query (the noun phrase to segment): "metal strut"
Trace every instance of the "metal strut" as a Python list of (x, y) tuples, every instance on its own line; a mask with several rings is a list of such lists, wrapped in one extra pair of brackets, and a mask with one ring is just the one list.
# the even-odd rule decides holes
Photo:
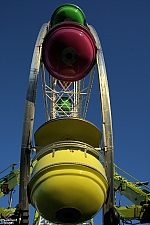
[(37, 38), (37, 39), (34, 50), (33, 55), (30, 72), (29, 79), (28, 87), (27, 91), (25, 107), (24, 116), (23, 128), (22, 133), (21, 154), (20, 159), (20, 181), (19, 200), (20, 222), (20, 224), (25, 225), (29, 224), (29, 206), (27, 194), (27, 186), (29, 182), (30, 176), (30, 152), (32, 133), (34, 117), (35, 105), (36, 96), (37, 84), (38, 77), (40, 65), (41, 53), (43, 40), (47, 32), (47, 28), (48, 24), (44, 24), (41, 28), (41, 29)]
[(114, 208), (114, 154), (113, 133), (112, 126), (111, 109), (109, 91), (107, 76), (104, 59), (102, 49), (99, 38), (94, 28), (90, 25), (88, 25), (89, 28), (94, 37), (96, 43), (97, 51), (96, 61), (97, 65), (98, 74), (99, 86), (101, 102), (102, 120), (103, 135), (104, 141), (104, 159), (105, 163), (104, 165), (108, 181), (109, 187), (107, 199), (104, 205), (104, 225), (114, 225), (119, 223), (119, 216), (115, 209)]

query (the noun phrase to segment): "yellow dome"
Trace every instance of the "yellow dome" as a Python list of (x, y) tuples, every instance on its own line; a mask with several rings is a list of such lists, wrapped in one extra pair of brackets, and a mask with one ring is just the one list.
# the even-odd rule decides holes
[(54, 152), (50, 152), (37, 158), (37, 163), (34, 168), (33, 175), (28, 187), (29, 191), (29, 196), (31, 203), (44, 218), (55, 223), (80, 223), (85, 221), (93, 217), (101, 208), (106, 198), (108, 185), (104, 169), (102, 165), (98, 159), (92, 155), (76, 149), (62, 149)]

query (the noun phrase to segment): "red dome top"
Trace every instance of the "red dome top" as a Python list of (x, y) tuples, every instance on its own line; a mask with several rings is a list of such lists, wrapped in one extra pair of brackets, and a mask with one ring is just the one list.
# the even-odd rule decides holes
[(67, 81), (71, 82), (79, 80), (85, 77), (89, 73), (93, 66), (95, 62), (96, 50), (96, 46), (92, 35), (86, 27), (77, 23), (73, 22), (63, 22), (57, 25), (56, 25), (49, 31), (44, 40), (43, 45), (42, 58), (45, 66), (48, 72), (57, 79), (60, 80)]

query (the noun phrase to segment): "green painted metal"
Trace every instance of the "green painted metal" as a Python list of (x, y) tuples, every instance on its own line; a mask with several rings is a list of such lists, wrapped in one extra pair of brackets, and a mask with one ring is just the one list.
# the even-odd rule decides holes
[(148, 204), (144, 204), (143, 206), (135, 205), (124, 206), (116, 207), (116, 209), (119, 213), (120, 214), (120, 218), (122, 221), (133, 220), (139, 220), (141, 224), (142, 223), (149, 223), (150, 221), (150, 205)]
[[(114, 187), (115, 191), (120, 192), (120, 194), (124, 196), (128, 199), (133, 203), (136, 205), (119, 206), (114, 206), (117, 208), (116, 209), (120, 215), (120, 218), (123, 222), (129, 220), (139, 220), (141, 224), (142, 223), (150, 223), (150, 188), (146, 185), (143, 183), (142, 183), (133, 177), (129, 174), (122, 170), (122, 169), (115, 165), (115, 168), (119, 169), (125, 176), (130, 177), (130, 180), (129, 180), (123, 176), (118, 174), (115, 169), (114, 173)], [(132, 182), (130, 181), (131, 179), (132, 181)]]
[(33, 221), (33, 225), (39, 225), (39, 221), (40, 217), (39, 213), (36, 211), (35, 212)]
[(141, 215), (141, 210), (142, 206), (141, 206), (129, 205), (131, 206), (126, 206), (116, 207), (117, 211), (119, 212), (121, 220), (122, 219), (140, 219)]
[(11, 217), (14, 213), (16, 209), (17, 208), (6, 208), (0, 207), (0, 222), (4, 221), (4, 225), (5, 224), (8, 224), (9, 222), (6, 223), (7, 219), (7, 218)]
[[(15, 169), (13, 168), (8, 175), (5, 176), (0, 179), (0, 198), (4, 196), (6, 194), (5, 191), (7, 192), (6, 187), (8, 189), (8, 193), (10, 189), (11, 190), (17, 185), (20, 183), (20, 169), (13, 170)], [(13, 167), (15, 167), (13, 166), (17, 164), (13, 164), (9, 167), (7, 168)], [(4, 188), (4, 184), (5, 186), (6, 188)]]
[(62, 5), (56, 9), (52, 15), (51, 20), (51, 26), (53, 26), (57, 24), (58, 23), (66, 21), (64, 20), (69, 20), (80, 23), (80, 24), (85, 25), (86, 23), (86, 19), (84, 14), (82, 10), (77, 6), (73, 4), (65, 4), (63, 5)]
[[(58, 105), (60, 108), (60, 110), (65, 111), (70, 111), (71, 109), (71, 100), (68, 99), (68, 97), (63, 97), (59, 100)], [(59, 112), (59, 109), (58, 110)]]
[[(120, 176), (115, 170), (114, 175), (114, 187), (116, 191), (118, 191), (127, 198), (133, 203), (136, 205), (141, 205), (143, 201), (144, 202), (146, 203), (149, 202), (150, 204), (150, 189), (146, 191), (144, 191), (144, 187), (137, 185), (136, 182), (138, 180), (135, 180), (135, 183), (130, 181), (123, 176)], [(145, 186), (146, 189), (149, 187)]]

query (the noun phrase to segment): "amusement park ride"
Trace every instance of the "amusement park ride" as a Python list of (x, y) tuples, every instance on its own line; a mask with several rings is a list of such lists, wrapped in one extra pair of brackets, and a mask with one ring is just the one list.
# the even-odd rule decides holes
[[(114, 163), (114, 153), (110, 98), (106, 72), (102, 49), (98, 36), (94, 28), (86, 22), (85, 16), (82, 10), (74, 4), (66, 4), (57, 8), (53, 13), (50, 21), (42, 26), (36, 41), (32, 59), (25, 105), (20, 162), (20, 168), (15, 169), (15, 164), (11, 165), (11, 170), (9, 174), (4, 176), (0, 179), (0, 198), (8, 194), (10, 197), (8, 208), (0, 208), (0, 218), (1, 224), (29, 224), (29, 205), (31, 204), (35, 209), (35, 213), (33, 221), (33, 225), (44, 224), (94, 224), (94, 217), (102, 207), (103, 213), (103, 225), (130, 224), (137, 223), (150, 223), (150, 189), (147, 183), (143, 183), (136, 180), (127, 173), (123, 176), (119, 174), (120, 169)], [(95, 71), (98, 75), (99, 98), (100, 100), (102, 122), (101, 120), (102, 132), (92, 123), (86, 119)], [(37, 87), (39, 74), (41, 76), (46, 122), (41, 125), (36, 131), (34, 135), (35, 146), (32, 146), (32, 141)], [(132, 202), (132, 205), (122, 206), (120, 200), (118, 204), (115, 197), (117, 192), (123, 195)], [(19, 183), (19, 202), (17, 206), (13, 208), (12, 201), (13, 190)], [(37, 152), (33, 158), (30, 156), (32, 151)]]

